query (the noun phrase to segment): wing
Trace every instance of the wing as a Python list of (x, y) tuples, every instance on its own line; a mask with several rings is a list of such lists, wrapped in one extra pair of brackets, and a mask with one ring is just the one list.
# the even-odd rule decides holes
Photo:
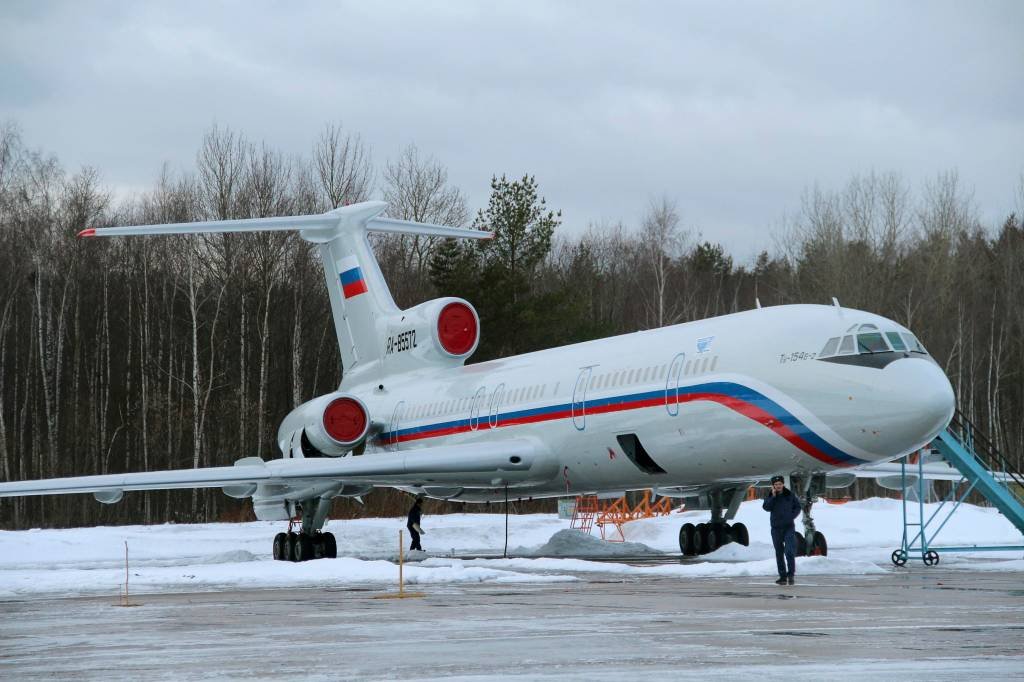
[[(960, 481), (963, 477), (962, 473), (954, 467), (942, 461), (924, 464), (920, 472), (917, 464), (906, 464), (906, 474), (908, 481), (916, 481), (919, 473), (923, 473), (925, 480)], [(901, 475), (901, 467), (900, 463), (894, 463), (877, 464), (864, 466), (848, 471), (858, 478), (870, 478), (877, 479), (898, 480)]]
[(550, 480), (557, 472), (557, 464), (547, 451), (533, 440), (515, 439), (499, 443), (442, 446), (403, 452), (333, 458), (261, 460), (257, 458), (243, 458), (233, 466), (72, 477), (0, 483), (0, 497), (81, 493), (92, 493), (101, 501), (115, 501), (124, 491), (249, 486), (272, 484), (292, 487), (334, 481), (386, 486), (445, 485), (472, 488), (525, 484)]

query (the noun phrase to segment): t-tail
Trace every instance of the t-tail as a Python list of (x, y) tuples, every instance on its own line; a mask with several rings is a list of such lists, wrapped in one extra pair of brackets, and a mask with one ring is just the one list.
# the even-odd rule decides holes
[(381, 232), (457, 238), (485, 239), (494, 236), (489, 232), (392, 219), (380, 216), (387, 206), (386, 202), (362, 202), (316, 215), (119, 227), (82, 230), (80, 237), (284, 231), (297, 231), (304, 240), (318, 245), (344, 370), (342, 387), (367, 382), (383, 382), (393, 374), (463, 364), (476, 348), (479, 340), (479, 318), (471, 305), (462, 299), (449, 297), (431, 300), (406, 310), (400, 310), (395, 303), (372, 251), (368, 236), (370, 232)]

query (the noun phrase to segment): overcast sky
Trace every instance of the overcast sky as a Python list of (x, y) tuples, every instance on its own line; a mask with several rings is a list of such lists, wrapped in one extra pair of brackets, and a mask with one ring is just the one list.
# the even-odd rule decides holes
[(5, 0), (0, 5), (0, 120), (19, 123), (27, 144), (56, 154), (69, 171), (91, 164), (119, 194), (152, 188), (162, 163), (191, 171), (202, 136), (216, 122), (284, 151), (307, 154), (326, 122), (339, 122), (369, 143), (377, 166), (412, 142), (444, 164), (474, 210), (486, 203), (492, 174), (535, 175), (550, 206), (563, 210), (564, 232), (579, 232), (591, 223), (622, 221), (635, 227), (652, 197), (675, 199), (685, 226), (727, 246), (743, 262), (773, 243), (769, 233), (799, 207), (801, 191), (814, 183), (837, 190), (855, 173), (897, 171), (916, 188), (943, 170), (957, 169), (985, 219), (994, 225), (1016, 208), (1024, 155), (1024, 2), (850, 2), (756, 3), (438, 2), (36, 2)]

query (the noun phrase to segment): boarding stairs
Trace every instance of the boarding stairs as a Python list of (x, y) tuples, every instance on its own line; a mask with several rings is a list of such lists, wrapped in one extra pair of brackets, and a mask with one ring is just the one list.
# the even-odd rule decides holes
[(646, 490), (638, 503), (631, 506), (626, 495), (609, 501), (601, 501), (595, 496), (581, 496), (577, 497), (572, 521), (570, 527), (589, 534), (595, 525), (599, 528), (602, 540), (610, 542), (624, 542), (623, 525), (631, 521), (658, 516), (668, 515), (672, 512), (671, 499), (664, 497), (652, 501), (652, 491)]
[[(926, 477), (924, 471), (924, 457), (917, 457), (913, 463), (910, 457), (903, 459), (901, 470), (904, 490), (903, 511), (904, 528), (901, 548), (893, 551), (892, 560), (895, 565), (902, 566), (913, 556), (919, 556), (926, 565), (938, 564), (940, 552), (1005, 551), (1024, 551), (1024, 545), (986, 546), (938, 546), (934, 544), (935, 538), (971, 492), (979, 492), (1024, 535), (1024, 475), (994, 446), (989, 438), (958, 410), (947, 428), (931, 444), (962, 476), (930, 516), (925, 521)], [(906, 490), (914, 485), (911, 481), (916, 477), (918, 501), (912, 503), (907, 500)]]

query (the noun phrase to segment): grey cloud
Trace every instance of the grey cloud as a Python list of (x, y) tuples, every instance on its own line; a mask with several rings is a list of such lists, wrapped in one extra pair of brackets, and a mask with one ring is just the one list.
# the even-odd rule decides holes
[(486, 201), (490, 175), (534, 173), (551, 206), (563, 208), (566, 231), (583, 230), (589, 222), (637, 221), (651, 196), (676, 197), (685, 222), (745, 258), (772, 244), (767, 229), (799, 206), (801, 189), (811, 184), (838, 185), (857, 172), (896, 170), (914, 184), (955, 166), (970, 185), (987, 220), (996, 221), (1013, 206), (1015, 185), (1022, 169), (1024, 45), (1017, 35), (1024, 11), (1019, 3), (793, 3), (789, 4), (545, 3), (263, 3), (9, 3), (0, 10), (0, 118), (16, 118), (32, 144), (54, 152), (70, 167), (92, 163), (118, 187), (148, 187), (164, 160), (179, 168), (191, 168), (202, 133), (215, 121), (294, 153), (306, 153), (325, 121), (339, 121), (364, 136), (380, 162), (412, 141), (450, 167), (450, 176), (478, 207)]

